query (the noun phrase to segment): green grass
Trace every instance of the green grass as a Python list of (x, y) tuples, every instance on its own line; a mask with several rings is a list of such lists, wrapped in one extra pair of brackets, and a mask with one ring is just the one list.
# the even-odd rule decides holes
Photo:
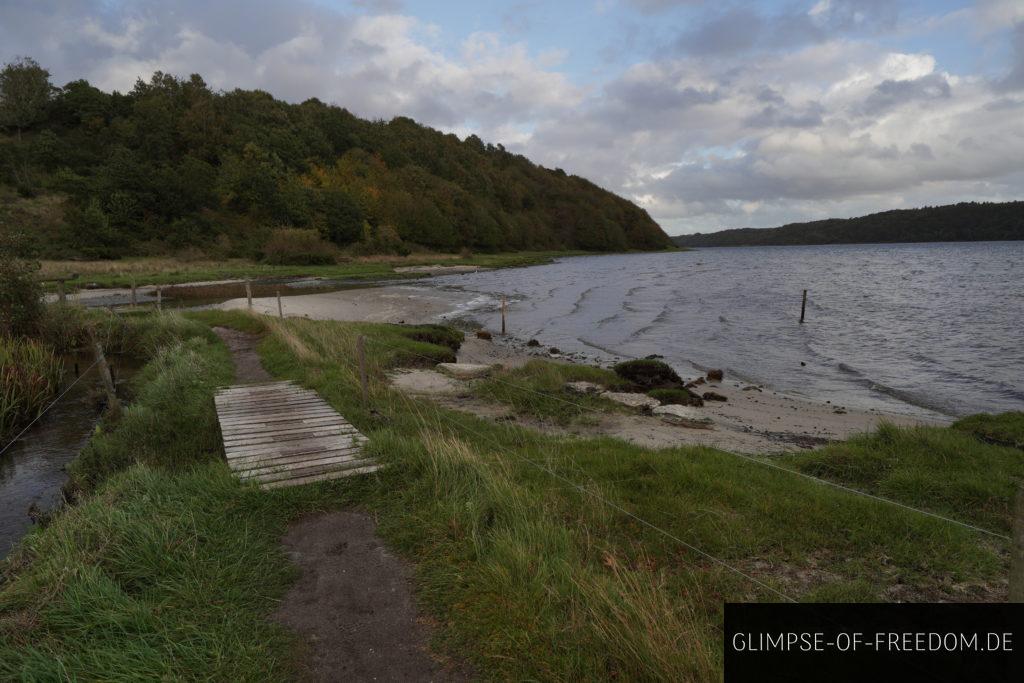
[(517, 413), (541, 420), (563, 425), (575, 423), (585, 423), (593, 419), (590, 410), (619, 410), (621, 406), (600, 397), (569, 392), (565, 388), (566, 382), (583, 381), (594, 383), (611, 390), (625, 390), (631, 384), (608, 370), (590, 366), (560, 363), (541, 360), (531, 360), (524, 367), (499, 369), (490, 377), (482, 380), (473, 386), (474, 395), (512, 407)]
[[(635, 520), (601, 503), (597, 495), (620, 506), (798, 600), (995, 599), (1006, 574), (1005, 549), (996, 541), (938, 520), (829, 488), (710, 449), (693, 447), (650, 451), (612, 439), (560, 439), (446, 410), (428, 401), (411, 399), (388, 388), (387, 373), (425, 349), (449, 350), (408, 336), (408, 328), (264, 317), (263, 362), (273, 374), (314, 388), (370, 438), (369, 453), (388, 465), (378, 475), (265, 493), (234, 481), (201, 434), (181, 443), (155, 438), (139, 451), (142, 461), (123, 462), (118, 448), (103, 451), (115, 472), (79, 504), (27, 539), (5, 568), (5, 582), (0, 584), (0, 678), (131, 678), (274, 680), (295, 676), (296, 642), (265, 619), (292, 578), (276, 539), (297, 515), (354, 504), (376, 516), (379, 532), (391, 547), (415, 563), (415, 585), (420, 604), (439, 624), (435, 647), (470, 661), (480, 676), (503, 680), (713, 680), (721, 677), (721, 623), (723, 602), (772, 599), (776, 596)], [(196, 354), (226, 373), (227, 360), (216, 343), (198, 337), (168, 346), (171, 350), (139, 379), (137, 404), (154, 407), (166, 403), (210, 409), (210, 385), (191, 385), (184, 370)], [(610, 372), (542, 363), (511, 374), (536, 388), (578, 379), (611, 384)], [(355, 340), (366, 335), (370, 383), (369, 409), (359, 399)], [(146, 438), (127, 421), (109, 431), (128, 450)], [(244, 313), (200, 315), (222, 324), (252, 325)], [(920, 504), (941, 509), (948, 493), (925, 490)], [(211, 425), (192, 416), (194, 432), (214, 433)], [(951, 431), (975, 449), (996, 448)], [(542, 466), (579, 485), (582, 491), (537, 467)], [(1008, 473), (998, 469), (991, 478), (998, 483)]]
[(1003, 533), (1009, 533), (1013, 498), (1017, 484), (1024, 476), (1024, 461), (1019, 450), (984, 443), (957, 429), (926, 427), (903, 428), (884, 423), (873, 433), (857, 436), (815, 451), (786, 457), (787, 461), (805, 473), (835, 481), (908, 504), (951, 516)]
[[(367, 257), (330, 265), (274, 265), (243, 260), (188, 262), (170, 258), (93, 262), (44, 262), (44, 277), (79, 275), (71, 284), (92, 283), (102, 287), (128, 287), (134, 282), (138, 285), (166, 285), (227, 279), (254, 279), (300, 277), (318, 277), (342, 280), (366, 280), (416, 278), (425, 276), (418, 273), (396, 273), (393, 268), (422, 265), (471, 265), (489, 268), (519, 267), (549, 263), (555, 258), (588, 254), (580, 251), (548, 252), (517, 252), (490, 254), (475, 254), (463, 257), (447, 254), (424, 254), (405, 257)], [(56, 284), (46, 283), (49, 290), (56, 291)]]
[(38, 416), (59, 390), (63, 369), (63, 362), (50, 348), (34, 340), (0, 336), (0, 447), (5, 446), (7, 437), (13, 436), (14, 432)]
[(959, 420), (953, 424), (953, 428), (972, 434), (981, 439), (990, 443), (1024, 449), (1024, 411), (1009, 411), (997, 415), (983, 414), (972, 415)]

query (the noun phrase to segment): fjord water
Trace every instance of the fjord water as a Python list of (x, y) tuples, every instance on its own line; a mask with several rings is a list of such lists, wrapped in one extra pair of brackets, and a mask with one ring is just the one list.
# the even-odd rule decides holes
[[(495, 329), (499, 328), (493, 305), (503, 293), (510, 297), (510, 333), (567, 351), (586, 352), (606, 360), (659, 354), (685, 374), (712, 367), (724, 367), (728, 376), (844, 406), (936, 417), (1024, 408), (1024, 242), (955, 243), (716, 248), (674, 253), (638, 254), (566, 258), (549, 265), (436, 278), (436, 285), (465, 289), (474, 301), (465, 311)], [(799, 324), (801, 292), (809, 289), (806, 324)]]

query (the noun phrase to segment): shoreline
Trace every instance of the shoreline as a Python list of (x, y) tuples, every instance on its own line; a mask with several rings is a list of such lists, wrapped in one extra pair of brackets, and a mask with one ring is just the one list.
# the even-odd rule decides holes
[[(732, 451), (765, 454), (808, 449), (875, 429), (882, 421), (902, 426), (940, 426), (948, 422), (872, 409), (861, 409), (777, 391), (727, 376), (723, 380), (700, 387), (701, 392), (711, 390), (726, 397), (726, 402), (708, 401), (698, 410), (713, 421), (714, 429), (690, 429), (666, 423), (656, 416), (610, 414), (593, 425), (560, 429), (547, 425), (530, 425), (543, 431), (590, 436), (612, 436), (652, 449), (686, 445), (712, 446)], [(473, 316), (477, 311), (490, 313), (490, 299), (454, 288), (404, 284), (292, 296), (281, 299), (285, 317), (304, 317), (309, 319), (407, 324), (452, 324), (468, 331), (483, 328)], [(469, 335), (458, 353), (458, 362), (518, 367), (534, 359), (602, 366), (609, 364), (584, 353), (552, 354), (546, 346), (528, 347), (525, 339), (495, 334), (490, 342)], [(406, 375), (398, 384), (405, 391), (430, 397), (448, 406), (488, 417), (506, 419), (505, 411), (464, 397), (447, 382), (439, 381), (437, 372), (423, 371)], [(253, 298), (253, 311), (271, 315), (278, 315), (276, 298)], [(232, 299), (215, 306), (223, 310), (245, 310), (246, 299)], [(691, 381), (704, 374), (696, 366), (683, 380)]]

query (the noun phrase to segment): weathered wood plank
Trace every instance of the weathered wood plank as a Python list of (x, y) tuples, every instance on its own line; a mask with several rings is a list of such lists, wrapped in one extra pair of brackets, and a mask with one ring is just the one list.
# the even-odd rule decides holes
[(224, 387), (216, 392), (214, 399), (229, 467), (242, 479), (259, 481), (267, 488), (295, 485), (377, 471), (379, 465), (362, 451), (367, 439), (315, 392), (306, 389), (291, 381)]

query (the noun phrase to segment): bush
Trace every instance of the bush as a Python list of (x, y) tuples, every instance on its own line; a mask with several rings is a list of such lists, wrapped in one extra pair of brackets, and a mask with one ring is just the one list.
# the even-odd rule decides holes
[(683, 388), (683, 382), (676, 372), (668, 365), (658, 360), (644, 359), (623, 362), (612, 367), (616, 374), (645, 390), (663, 388)]
[(703, 399), (685, 388), (670, 388), (668, 389), (654, 389), (647, 392), (648, 395), (658, 400), (663, 405), (673, 404), (693, 406), (703, 406)]
[(336, 250), (333, 246), (322, 239), (318, 232), (313, 230), (290, 228), (280, 228), (272, 231), (271, 235), (262, 250), (264, 260), (268, 263), (278, 265), (318, 265), (333, 264), (336, 259)]
[(977, 414), (960, 419), (951, 426), (955, 429), (969, 433), (989, 443), (1024, 449), (1024, 411), (1009, 411), (998, 415), (984, 414)]
[(17, 336), (30, 334), (34, 331), (43, 309), (41, 286), (37, 278), (38, 262), (23, 258), (27, 244), (27, 237), (21, 233), (0, 232), (0, 336)]
[(411, 327), (404, 327), (400, 328), (403, 335), (415, 341), (424, 342), (448, 348), (457, 353), (464, 339), (464, 333), (451, 327), (430, 324)]

